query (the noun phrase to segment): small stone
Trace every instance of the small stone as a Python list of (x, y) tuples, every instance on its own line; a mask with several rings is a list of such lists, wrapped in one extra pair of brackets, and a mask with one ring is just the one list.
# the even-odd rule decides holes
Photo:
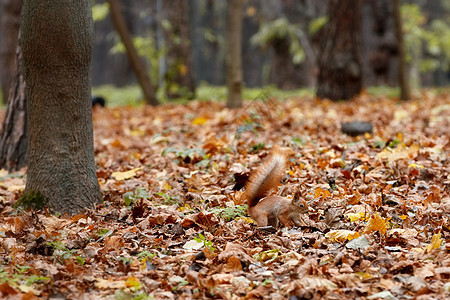
[(366, 133), (370, 133), (371, 134), (373, 130), (373, 125), (369, 122), (359, 121), (356, 121), (352, 122), (342, 123), (341, 128), (342, 132), (351, 136), (355, 136), (362, 135)]

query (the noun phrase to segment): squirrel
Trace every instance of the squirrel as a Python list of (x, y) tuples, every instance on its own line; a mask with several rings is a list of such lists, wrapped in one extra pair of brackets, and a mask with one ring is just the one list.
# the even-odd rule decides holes
[(292, 199), (288, 199), (277, 195), (268, 195), (272, 189), (273, 189), (280, 183), (286, 168), (288, 159), (287, 154), (280, 149), (274, 149), (270, 155), (257, 170), (256, 172), (251, 175), (245, 186), (245, 191), (243, 197), (247, 200), (248, 206), (248, 212), (251, 218), (261, 227), (271, 226), (276, 229), (280, 223), (285, 226), (289, 226), (293, 224), (300, 226), (300, 214), (308, 212), (308, 206), (305, 200), (301, 199), (299, 193), (296, 193)]

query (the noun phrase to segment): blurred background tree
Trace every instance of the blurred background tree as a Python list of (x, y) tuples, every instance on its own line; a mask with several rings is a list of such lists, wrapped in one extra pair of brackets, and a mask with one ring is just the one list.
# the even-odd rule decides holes
[[(214, 87), (226, 85), (225, 59), (227, 23), (226, 18), (228, 1), (201, 0), (179, 1), (158, 0), (136, 1), (119, 0), (126, 24), (138, 53), (145, 58), (145, 66), (156, 91), (156, 98), (161, 101), (199, 97), (224, 99), (226, 94)], [(286, 90), (305, 88), (312, 90), (316, 85), (319, 72), (317, 58), (320, 44), (325, 37), (323, 31), (329, 21), (328, 8), (330, 1), (296, 0), (243, 0), (242, 57), (244, 97), (246, 89), (271, 86)], [(413, 87), (445, 86), (449, 84), (450, 38), (450, 3), (445, 0), (402, 0), (400, 4), (403, 17), (405, 47), (410, 79)], [(367, 88), (376, 86), (397, 87), (397, 42), (394, 23), (392, 0), (363, 0), (361, 10), (361, 33), (362, 39), (361, 60), (362, 87)], [(132, 97), (137, 102), (143, 99), (136, 87), (137, 81), (126, 55), (119, 36), (114, 29), (106, 0), (95, 0), (93, 10), (95, 22), (96, 42), (92, 71), (94, 91), (105, 94), (106, 98), (125, 99)], [(18, 1), (0, 0), (0, 62), (11, 61), (6, 55), (5, 47), (9, 49), (10, 57), (15, 53), (14, 43), (5, 42), (14, 34), (4, 23), (10, 11), (6, 6)], [(3, 98), (7, 96), (8, 83), (13, 73), (2, 67), (0, 71)]]

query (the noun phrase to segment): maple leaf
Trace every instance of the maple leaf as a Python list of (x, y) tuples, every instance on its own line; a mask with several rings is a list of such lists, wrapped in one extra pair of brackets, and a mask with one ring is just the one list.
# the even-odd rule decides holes
[(365, 229), (365, 233), (370, 233), (376, 231), (378, 231), (384, 235), (385, 234), (387, 229), (386, 222), (378, 213), (376, 213), (370, 217)]

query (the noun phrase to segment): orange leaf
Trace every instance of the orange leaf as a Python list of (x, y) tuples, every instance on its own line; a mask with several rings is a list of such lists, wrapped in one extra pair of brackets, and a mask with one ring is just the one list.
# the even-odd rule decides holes
[(370, 233), (374, 231), (378, 231), (384, 235), (385, 234), (387, 229), (386, 222), (378, 213), (375, 214), (370, 217), (370, 218), (365, 230), (366, 233)]

